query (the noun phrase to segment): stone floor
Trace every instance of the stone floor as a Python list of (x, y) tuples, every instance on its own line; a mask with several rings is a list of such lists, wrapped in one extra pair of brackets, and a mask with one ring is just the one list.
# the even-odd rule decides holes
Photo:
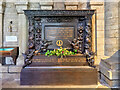
[(35, 85), (37, 86), (33, 85), (35, 86), (31, 85), (32, 86), (26, 85), (20, 85), (20, 81), (19, 77), (20, 79), (20, 74), (18, 73), (8, 73), (10, 74), (6, 73), (2, 73), (2, 88), (22, 88), (20, 90), (24, 88), (38, 88), (42, 89), (42, 90), (47, 88), (47, 90), (51, 90), (55, 89), (56, 90), (57, 88), (61, 88), (63, 90), (69, 90), (65, 88), (69, 88), (70, 89), (71, 87), (71, 90), (76, 89), (78, 89), (79, 87), (79, 90), (83, 88), (85, 88), (85, 90), (87, 89), (88, 90), (101, 90), (101, 88), (105, 88), (103, 89), (107, 90), (105, 89), (110, 90), (106, 85), (105, 87), (104, 83), (100, 84), (98, 81), (98, 85), (61, 85), (63, 86), (59, 85)]

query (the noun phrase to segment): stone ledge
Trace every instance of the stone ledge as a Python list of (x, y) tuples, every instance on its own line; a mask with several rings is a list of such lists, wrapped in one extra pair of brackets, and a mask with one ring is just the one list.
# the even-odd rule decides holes
[(8, 72), (11, 73), (16, 73), (19, 72), (17, 73), (21, 72), (22, 66), (9, 66)]
[(28, 1), (24, 2), (26, 1), (22, 2), (16, 2), (15, 5), (27, 5), (28, 3)]
[(119, 64), (119, 60), (118, 59), (120, 58), (116, 57), (111, 57), (113, 58), (109, 58), (103, 59), (102, 57), (101, 61), (101, 65), (102, 65), (107, 68), (109, 69), (116, 70), (120, 70)]
[(96, 6), (99, 5), (97, 6), (102, 5), (105, 3), (103, 2), (99, 2), (93, 1), (91, 0), (90, 3), (90, 5), (94, 5)]
[(102, 65), (100, 65), (100, 69), (99, 67), (101, 73), (102, 73), (108, 78), (111, 80), (118, 79), (120, 79), (118, 75), (120, 74), (120, 70), (112, 70), (107, 68)]

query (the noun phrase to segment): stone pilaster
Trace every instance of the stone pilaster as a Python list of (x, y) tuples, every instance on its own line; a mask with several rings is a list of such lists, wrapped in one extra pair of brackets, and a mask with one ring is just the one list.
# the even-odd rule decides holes
[(23, 2), (17, 2), (15, 3), (18, 14), (18, 26), (19, 40), (19, 57), (17, 61), (17, 65), (23, 65), (24, 64), (24, 60), (22, 56), (22, 53), (26, 53), (25, 52), (27, 49), (27, 43), (28, 39), (27, 38), (28, 34), (27, 27), (26, 17), (23, 10), (26, 10), (28, 8), (27, 4), (28, 6), (28, 1), (27, 0)]
[(91, 9), (95, 9), (96, 11), (96, 17), (95, 15), (96, 23), (96, 32), (97, 36), (96, 34), (97, 39), (96, 37), (97, 44), (96, 42), (97, 46), (96, 44), (97, 48), (97, 57), (95, 63), (95, 64), (99, 64), (102, 56), (103, 58), (104, 56), (104, 31), (105, 33), (104, 26), (104, 2), (94, 2), (94, 0), (90, 0), (90, 7)]

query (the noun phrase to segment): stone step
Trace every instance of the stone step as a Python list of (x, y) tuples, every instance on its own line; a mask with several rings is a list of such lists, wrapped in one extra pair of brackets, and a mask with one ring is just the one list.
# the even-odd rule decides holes
[(97, 70), (98, 69), (87, 66), (46, 66), (42, 67), (28, 67), (24, 68), (21, 70), (20, 79), (20, 84), (23, 85), (97, 85), (98, 79), (98, 75)]
[(103, 82), (104, 80), (104, 83), (108, 83), (106, 84), (108, 85), (112, 88), (120, 88), (120, 78), (119, 80), (117, 79), (110, 80), (110, 79), (106, 77), (103, 73), (100, 73), (100, 78)]
[(105, 76), (111, 80), (114, 79), (120, 79), (120, 75), (119, 77), (120, 73), (120, 70), (113, 70), (108, 68), (103, 65), (100, 64), (99, 69), (99, 71), (105, 75)]
[(118, 57), (114, 57), (106, 59), (101, 59), (100, 65), (102, 65), (109, 69), (115, 70), (120, 69), (120, 61)]

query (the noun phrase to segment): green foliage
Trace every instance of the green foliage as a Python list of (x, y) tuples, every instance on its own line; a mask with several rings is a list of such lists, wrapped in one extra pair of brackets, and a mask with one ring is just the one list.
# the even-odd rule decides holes
[(46, 51), (45, 56), (53, 56), (54, 55), (59, 57), (60, 56), (61, 57), (69, 55), (74, 55), (78, 52), (77, 51), (76, 49), (75, 52), (70, 51), (65, 48), (60, 47), (60, 49), (56, 49), (49, 51), (51, 50), (47, 50), (47, 53)]

